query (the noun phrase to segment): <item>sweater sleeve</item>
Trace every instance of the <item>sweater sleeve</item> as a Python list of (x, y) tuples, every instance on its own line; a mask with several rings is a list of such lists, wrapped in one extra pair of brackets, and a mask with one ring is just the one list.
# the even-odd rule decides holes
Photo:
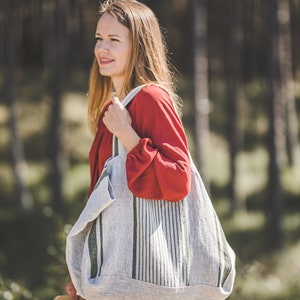
[(190, 162), (186, 137), (182, 123), (175, 110), (170, 96), (162, 89), (156, 86), (149, 86), (144, 88), (135, 98), (131, 104), (129, 109), (132, 119), (133, 126), (141, 138), (138, 145), (127, 154), (126, 167), (128, 186), (131, 191), (135, 196), (143, 198), (160, 200), (177, 201), (181, 200), (186, 196), (190, 189)]

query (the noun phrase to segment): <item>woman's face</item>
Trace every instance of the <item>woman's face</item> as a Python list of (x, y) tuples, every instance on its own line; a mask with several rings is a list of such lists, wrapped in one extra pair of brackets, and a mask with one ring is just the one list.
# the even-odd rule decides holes
[(111, 77), (113, 84), (116, 86), (122, 87), (124, 81), (131, 50), (130, 33), (128, 29), (109, 14), (105, 13), (99, 20), (97, 24), (97, 27), (95, 36), (97, 41), (95, 47), (94, 52), (99, 66), (99, 70), (101, 75)]

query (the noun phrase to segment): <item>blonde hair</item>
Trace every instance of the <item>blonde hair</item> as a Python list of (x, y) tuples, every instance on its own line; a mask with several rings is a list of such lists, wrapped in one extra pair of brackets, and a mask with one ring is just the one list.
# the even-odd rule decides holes
[[(175, 92), (174, 82), (172, 79), (171, 65), (168, 60), (167, 56), (165, 43), (163, 39), (157, 19), (152, 10), (143, 4), (134, 0), (109, 0), (100, 5), (99, 20), (104, 13), (108, 13), (124, 26), (129, 29), (131, 41), (131, 51), (128, 66), (128, 70), (122, 90), (126, 94), (135, 87), (142, 84), (158, 84), (168, 92), (173, 100), (176, 108), (179, 108), (179, 98)], [(100, 114), (105, 104), (111, 95), (113, 86), (110, 77), (103, 76), (99, 73), (99, 69), (96, 58), (94, 59), (90, 73), (89, 88), (89, 96), (90, 98), (88, 110), (88, 121), (90, 129), (94, 135), (97, 130)]]

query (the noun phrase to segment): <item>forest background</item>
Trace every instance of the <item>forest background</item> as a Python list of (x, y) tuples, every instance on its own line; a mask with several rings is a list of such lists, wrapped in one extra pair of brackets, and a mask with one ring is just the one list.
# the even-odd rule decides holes
[[(237, 254), (237, 278), (231, 300), (265, 300), (300, 299), (300, 241), (300, 166), (299, 131), (300, 93), (300, 0), (194, 0), (162, 0), (157, 1), (142, 1), (154, 10), (162, 26), (172, 63), (175, 67), (178, 90), (184, 105), (183, 119), (193, 157), (197, 162), (229, 241)], [(0, 0), (0, 299), (51, 299), (57, 294), (63, 293), (63, 287), (68, 278), (64, 255), (66, 235), (79, 213), (86, 199), (89, 182), (88, 154), (92, 139), (87, 127), (86, 114), (88, 102), (88, 75), (93, 58), (94, 36), (99, 1), (67, 0)]]

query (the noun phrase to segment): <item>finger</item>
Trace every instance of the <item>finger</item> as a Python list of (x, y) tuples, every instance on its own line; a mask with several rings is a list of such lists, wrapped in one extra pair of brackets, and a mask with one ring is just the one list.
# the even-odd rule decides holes
[(113, 96), (112, 101), (114, 103), (120, 103), (120, 101), (117, 96)]
[(121, 102), (117, 96), (114, 96), (112, 100), (112, 103), (122, 108), (123, 108), (123, 106)]

